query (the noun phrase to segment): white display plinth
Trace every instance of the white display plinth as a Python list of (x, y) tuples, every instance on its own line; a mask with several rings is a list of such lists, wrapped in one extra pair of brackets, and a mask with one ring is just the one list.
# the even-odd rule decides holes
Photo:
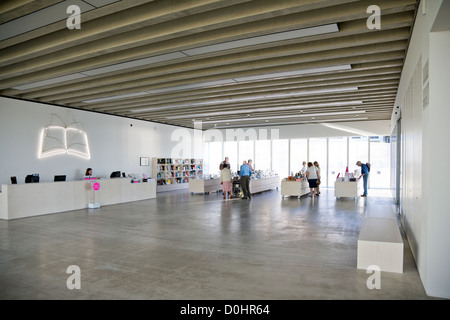
[(357, 253), (357, 269), (367, 269), (370, 265), (375, 265), (379, 267), (381, 271), (403, 273), (403, 257), (404, 247), (402, 238), (398, 227), (397, 220), (386, 218), (365, 218), (359, 234)]
[(355, 198), (355, 201), (363, 192), (363, 183), (362, 179), (358, 179), (360, 180), (352, 181), (335, 181), (335, 196), (336, 198), (345, 197), (351, 197)]
[(267, 190), (274, 189), (278, 188), (280, 185), (280, 177), (278, 176), (272, 176), (268, 177), (264, 177), (259, 179), (254, 179), (250, 180), (249, 185), (249, 190), (250, 194), (252, 194), (262, 192)]
[(220, 182), (220, 179), (191, 179), (189, 182), (189, 191), (192, 193), (207, 193), (222, 190), (222, 186)]
[(88, 190), (89, 195), (89, 199), (88, 208), (93, 209), (101, 208), (100, 207), (100, 203), (96, 202), (95, 201), (95, 194), (99, 189), (100, 183), (95, 179), (93, 180), (85, 180), (87, 184), (86, 186)]
[(293, 181), (289, 181), (285, 179), (284, 178), (281, 182), (281, 194), (283, 198), (286, 196), (296, 196), (299, 198), (302, 196), (310, 193), (310, 190), (309, 185), (307, 180)]

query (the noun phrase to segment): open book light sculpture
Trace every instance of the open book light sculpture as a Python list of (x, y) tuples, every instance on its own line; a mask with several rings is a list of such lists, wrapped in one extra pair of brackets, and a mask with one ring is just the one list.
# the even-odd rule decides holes
[(73, 155), (90, 160), (90, 153), (87, 135), (82, 129), (81, 123), (74, 120), (67, 124), (62, 118), (57, 115), (52, 113), (51, 115), (49, 124), (42, 130), (38, 157), (42, 158), (60, 154), (66, 154)]

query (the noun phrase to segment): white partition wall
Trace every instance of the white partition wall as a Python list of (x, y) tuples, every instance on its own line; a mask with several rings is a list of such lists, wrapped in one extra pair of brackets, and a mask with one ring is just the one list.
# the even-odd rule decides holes
[(396, 157), (400, 161), (401, 181), (402, 188), (400, 196), (401, 210), (401, 220), (427, 294), (431, 296), (450, 298), (450, 238), (449, 234), (450, 218), (447, 199), (449, 188), (446, 176), (450, 151), (448, 140), (450, 136), (450, 110), (449, 106), (450, 94), (448, 87), (450, 80), (450, 64), (448, 58), (450, 54), (450, 1), (434, 0), (436, 1), (421, 1), (402, 73), (395, 105), (399, 107), (394, 110), (391, 121), (393, 129), (401, 115), (401, 157)]
[[(0, 184), (10, 184), (10, 176), (16, 176), (18, 183), (23, 183), (27, 174), (39, 173), (41, 182), (48, 182), (53, 181), (54, 175), (66, 175), (68, 181), (80, 179), (84, 176), (86, 168), (93, 167), (93, 174), (99, 177), (108, 178), (113, 171), (120, 171), (129, 174), (133, 173), (140, 178), (145, 174), (152, 177), (152, 165), (141, 166), (140, 157), (170, 157), (172, 149), (179, 145), (178, 139), (172, 140), (172, 134), (179, 128), (171, 126), (96, 113), (25, 101), (0, 97), (0, 144), (1, 148), (0, 167)], [(80, 123), (88, 139), (90, 154), (89, 158), (79, 156), (71, 154), (58, 154), (53, 156), (39, 157), (40, 138), (42, 131), (50, 122), (53, 113), (68, 123), (74, 120)], [(189, 134), (193, 130), (183, 129)]]

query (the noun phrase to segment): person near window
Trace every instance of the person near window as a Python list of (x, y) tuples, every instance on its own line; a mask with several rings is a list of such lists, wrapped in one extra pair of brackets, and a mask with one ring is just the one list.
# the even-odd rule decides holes
[(229, 158), (227, 157), (225, 157), (224, 161), (221, 162), (219, 168), (221, 171), (222, 169), (225, 165), (229, 165), (228, 166), (230, 169), (231, 167), (229, 163)]
[(317, 190), (316, 195), (318, 196), (320, 193), (321, 174), (320, 166), (319, 165), (317, 161), (316, 161), (313, 163), (317, 170), (317, 178), (318, 176), (317, 180), (316, 185), (317, 183)]
[(223, 190), (223, 199), (230, 198), (232, 198), (232, 176), (229, 164), (224, 164), (221, 169), (220, 176), (221, 183)]
[(312, 197), (316, 194), (317, 190), (317, 181), (318, 177), (317, 174), (317, 170), (315, 166), (314, 166), (312, 162), (308, 162), (308, 168), (306, 172), (306, 176), (308, 181), (311, 193), (310, 192), (310, 197)]
[(300, 171), (301, 174), (304, 175), (306, 174), (307, 169), (307, 165), (306, 161), (303, 161), (302, 164), (302, 169)]
[(243, 196), (242, 199), (250, 199), (251, 197), (249, 190), (249, 185), (250, 177), (252, 173), (249, 165), (245, 162), (240, 166), (240, 170), (239, 174), (240, 178), (240, 184), (243, 192)]
[(357, 161), (356, 165), (361, 167), (361, 174), (359, 178), (357, 179), (363, 178), (364, 193), (360, 196), (363, 197), (367, 197), (368, 193), (368, 184), (369, 174), (369, 170), (368, 166), (360, 161)]

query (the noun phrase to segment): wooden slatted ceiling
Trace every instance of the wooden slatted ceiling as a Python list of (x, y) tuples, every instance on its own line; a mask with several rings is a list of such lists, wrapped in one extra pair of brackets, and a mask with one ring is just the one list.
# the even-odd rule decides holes
[[(31, 28), (32, 22), (28, 31), (0, 41), (0, 95), (192, 128), (195, 121), (202, 121), (204, 129), (219, 127), (242, 127), (277, 124), (380, 120), (390, 119), (418, 3), (414, 0), (378, 0), (376, 4), (381, 10), (381, 29), (369, 29), (367, 9), (374, 1), (336, 0), (331, 1), (313, 0), (162, 0), (140, 1), (110, 1), (96, 7), (92, 1), (90, 10), (81, 14), (81, 29), (69, 30), (65, 24), (69, 15), (64, 12), (51, 23), (42, 20), (42, 26)], [(26, 24), (37, 11), (41, 17), (48, 10), (65, 6), (65, 1), (22, 1), (2, 1), (0, 8), (0, 27), (6, 30), (18, 18)], [(335, 23), (336, 31), (300, 37), (291, 36), (295, 30), (332, 28)], [(221, 44), (220, 49), (206, 51), (216, 44)]]

